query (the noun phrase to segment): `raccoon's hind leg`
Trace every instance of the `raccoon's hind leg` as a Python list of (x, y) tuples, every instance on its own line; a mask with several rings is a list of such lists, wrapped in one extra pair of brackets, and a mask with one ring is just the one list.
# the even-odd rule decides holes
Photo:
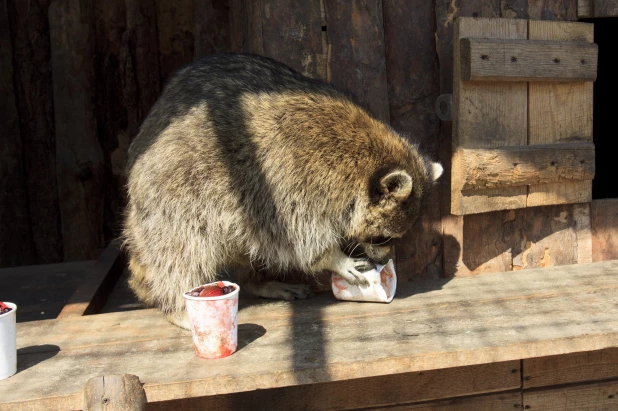
[(270, 282), (260, 283), (248, 282), (244, 284), (244, 288), (251, 293), (257, 296), (265, 298), (285, 300), (304, 299), (315, 296), (310, 286), (302, 284), (290, 284), (274, 281), (268, 281)]

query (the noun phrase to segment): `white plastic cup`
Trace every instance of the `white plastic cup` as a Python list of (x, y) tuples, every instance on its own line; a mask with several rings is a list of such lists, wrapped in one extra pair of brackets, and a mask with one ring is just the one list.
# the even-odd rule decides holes
[[(237, 348), (237, 321), (239, 285), (222, 280), (225, 286), (234, 286), (235, 290), (230, 293), (216, 297), (195, 297), (184, 294), (188, 316), (191, 328), (195, 351), (198, 357), (205, 358), (222, 358), (233, 354)], [(196, 290), (202, 287), (217, 285), (218, 281), (196, 287), (190, 291)]]
[(339, 300), (369, 302), (379, 302), (390, 303), (396, 294), (397, 279), (392, 258), (384, 266), (378, 266), (372, 270), (362, 273), (362, 276), (368, 280), (369, 286), (361, 286), (353, 285), (337, 274), (331, 275), (331, 283), (333, 294)]
[(6, 314), (0, 314), (0, 380), (5, 379), (15, 374), (17, 370), (16, 330), (16, 316), (17, 306), (14, 304), (9, 302), (5, 302), (6, 306), (13, 309)]

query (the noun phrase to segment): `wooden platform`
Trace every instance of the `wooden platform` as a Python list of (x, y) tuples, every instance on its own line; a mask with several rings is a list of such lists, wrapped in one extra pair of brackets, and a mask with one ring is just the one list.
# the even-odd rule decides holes
[[(414, 403), (413, 409), (483, 409), (500, 410), (529, 405), (533, 409), (618, 409), (618, 261), (521, 271), (402, 285), (391, 305), (338, 302), (327, 292), (307, 301), (279, 302), (254, 299), (243, 295), (239, 318), (239, 351), (227, 359), (202, 360), (195, 357), (189, 332), (168, 324), (157, 310), (139, 310), (18, 324), (18, 374), (0, 383), (0, 410), (81, 409), (84, 386), (91, 377), (128, 373), (140, 376), (150, 409), (229, 409), (251, 405), (252, 409), (346, 409)], [(575, 396), (563, 406), (555, 407), (571, 394)], [(416, 403), (440, 399), (441, 403)]]

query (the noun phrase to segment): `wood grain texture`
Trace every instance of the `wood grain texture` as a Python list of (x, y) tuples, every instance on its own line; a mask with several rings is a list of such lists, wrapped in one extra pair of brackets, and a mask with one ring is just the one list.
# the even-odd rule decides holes
[[(439, 131), (440, 123), (435, 113), (434, 105), (439, 93), (439, 72), (435, 41), (434, 3), (417, 0), (396, 0), (382, 2), (385, 50), (385, 56), (390, 122), (394, 129), (403, 135), (410, 141), (419, 145), (421, 149), (433, 159), (437, 161), (440, 140)], [(440, 209), (440, 187), (443, 183), (444, 175), (432, 193), (419, 220), (396, 246), (398, 278), (410, 280), (426, 277), (442, 277), (442, 233)]]
[[(528, 144), (546, 144), (579, 141), (592, 141), (592, 96), (593, 84), (589, 82), (552, 84), (548, 83), (530, 82), (529, 87), (529, 119)], [(530, 186), (526, 205), (530, 207), (541, 205), (578, 203), (589, 202), (592, 197), (592, 181), (582, 181)], [(548, 40), (570, 42), (593, 42), (593, 24), (584, 23), (529, 21), (529, 40)]]
[(533, 410), (556, 411), (610, 411), (618, 409), (618, 381), (610, 381), (610, 382), (587, 384), (536, 391), (524, 391), (523, 397), (524, 407)]
[(329, 47), (329, 71), (328, 80), (338, 87), (351, 91), (378, 119), (388, 122), (390, 117), (389, 111), (384, 44), (382, 1), (354, 0), (344, 2), (329, 0), (325, 0), (327, 31), (327, 36)]
[[(45, 0), (20, 1), (8, 0), (7, 5), (10, 19), (6, 28), (10, 30), (13, 47), (13, 66), (16, 72), (12, 79), (15, 89), (15, 99), (19, 116), (19, 127), (23, 149), (21, 155), (14, 157), (13, 161), (18, 158), (22, 158), (25, 179), (23, 184), (28, 200), (21, 213), (27, 213), (29, 218), (29, 227), (23, 229), (22, 233), (5, 237), (12, 242), (21, 242), (17, 238), (26, 234), (32, 236), (34, 251), (33, 259), (15, 260), (20, 264), (50, 263), (63, 261), (63, 247), (60, 220), (60, 209), (56, 171), (56, 141), (54, 121), (54, 101), (52, 91), (52, 78), (48, 12), (49, 2)], [(20, 212), (15, 212), (13, 217), (8, 220), (20, 221)], [(18, 258), (18, 254), (14, 253), (12, 258)], [(27, 245), (29, 241), (24, 241), (23, 246)]]
[(477, 365), (605, 349), (614, 346), (618, 333), (618, 277), (609, 274), (618, 269), (618, 261), (541, 269), (402, 285), (394, 301), (387, 305), (364, 305), (336, 302), (329, 292), (304, 301), (278, 302), (242, 298), (239, 313), (239, 351), (224, 360), (208, 362), (208, 367), (198, 366), (189, 332), (168, 323), (157, 310), (145, 310), (18, 324), (19, 372), (0, 384), (1, 409), (11, 402), (28, 400), (32, 406), (55, 401), (56, 407), (79, 408), (84, 381), (100, 375), (130, 373), (140, 376), (149, 401), (154, 402), (266, 389)]
[(127, 374), (120, 375), (110, 375), (91, 378), (86, 384), (84, 391), (84, 396), (83, 411), (141, 411), (145, 409), (146, 397), (138, 376)]
[(0, 5), (0, 110), (1, 114), (0, 123), (0, 222), (0, 267), (12, 266), (35, 261), (35, 253), (28, 211), (28, 202), (26, 186), (25, 169), (22, 158), (23, 146), (20, 132), (15, 90), (13, 84), (13, 53), (6, 0), (1, 0)]
[(577, 14), (578, 18), (585, 18), (592, 17), (593, 13), (592, 12), (592, 4), (593, 0), (577, 0)]
[(198, 59), (213, 53), (230, 51), (230, 20), (229, 18), (230, 8), (228, 0), (193, 0), (194, 14), (194, 60)]
[(430, 402), (421, 404), (407, 404), (384, 408), (376, 408), (376, 410), (385, 411), (445, 411), (467, 411), (471, 410), (480, 411), (508, 411), (522, 407), (521, 400), (521, 394), (517, 392), (510, 392), (510, 393), (476, 396)]
[(591, 203), (591, 217), (592, 239), (592, 261), (599, 261), (614, 260), (618, 259), (618, 199), (605, 199), (601, 200), (593, 200)]
[(160, 81), (163, 84), (179, 69), (192, 61), (194, 54), (194, 15), (193, 0), (179, 0), (171, 2), (164, 0), (154, 0), (156, 12), (156, 25), (158, 36), (158, 44), (160, 76)]
[(474, 189), (495, 188), (557, 182), (563, 180), (591, 180), (594, 176), (594, 145), (590, 143), (571, 143), (567, 144), (505, 147), (497, 149), (462, 149), (457, 151), (454, 156), (453, 175), (458, 181), (454, 182), (465, 190)]
[[(453, 148), (490, 148), (508, 146), (527, 145), (527, 83), (507, 82), (462, 82), (458, 76), (453, 77)], [(521, 208), (525, 206), (527, 187), (516, 187), (463, 192), (455, 184), (451, 184), (451, 213), (460, 215), (506, 209)], [(521, 20), (499, 19), (482, 19), (460, 18), (455, 22), (454, 43), (454, 73), (460, 73), (460, 44), (459, 39), (469, 37), (482, 38), (527, 39), (527, 22)]]
[(592, 12), (594, 17), (614, 17), (618, 16), (618, 3), (614, 0), (591, 0)]
[(541, 358), (531, 358), (523, 361), (523, 389), (580, 382), (605, 380), (618, 377), (618, 346), (602, 350), (564, 355), (552, 356)]
[(103, 155), (98, 140), (94, 99), (96, 90), (94, 60), (95, 37), (94, 32), (94, 16), (92, 4), (81, 0), (61, 0), (50, 4), (49, 15), (52, 69), (54, 73), (53, 78), (54, 109), (56, 133), (56, 163), (64, 257), (65, 261), (93, 259), (102, 252), (104, 244), (103, 237), (103, 221), (104, 199), (101, 188), (103, 183)]
[(460, 47), (461, 63), (461, 75), (463, 81), (558, 81), (562, 82), (573, 81), (595, 81), (597, 76), (597, 65), (598, 49), (597, 45), (584, 42), (564, 42), (542, 41), (462, 38)]
[(329, 382), (246, 392), (207, 397), (175, 400), (151, 405), (158, 410), (198, 410), (211, 409), (220, 410), (249, 409), (256, 411), (303, 409), (310, 410), (345, 410), (392, 406), (401, 404), (447, 398), (477, 393), (502, 391), (519, 388), (521, 384), (518, 360), (500, 363), (414, 373), (395, 374), (378, 377)]

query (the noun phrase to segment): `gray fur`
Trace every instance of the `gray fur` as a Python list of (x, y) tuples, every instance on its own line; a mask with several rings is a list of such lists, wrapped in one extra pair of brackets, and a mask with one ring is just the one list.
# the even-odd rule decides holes
[(417, 149), (388, 126), (377, 120), (350, 96), (322, 82), (309, 79), (270, 59), (249, 55), (225, 54), (214, 55), (183, 69), (173, 77), (152, 109), (129, 149), (128, 178), (128, 203), (124, 234), (131, 267), (130, 285), (140, 300), (167, 313), (172, 322), (186, 327), (182, 292), (215, 279), (223, 270), (234, 270), (242, 274), (248, 289), (264, 297), (289, 299), (311, 297), (309, 288), (257, 281), (262, 270), (277, 273), (299, 270), (311, 275), (323, 270), (336, 271), (352, 282), (361, 282), (356, 275), (367, 267), (366, 260), (348, 257), (340, 250), (344, 244), (359, 244), (374, 261), (384, 258), (391, 244), (377, 244), (403, 235), (419, 216), (423, 200), (442, 169), (418, 153)]

